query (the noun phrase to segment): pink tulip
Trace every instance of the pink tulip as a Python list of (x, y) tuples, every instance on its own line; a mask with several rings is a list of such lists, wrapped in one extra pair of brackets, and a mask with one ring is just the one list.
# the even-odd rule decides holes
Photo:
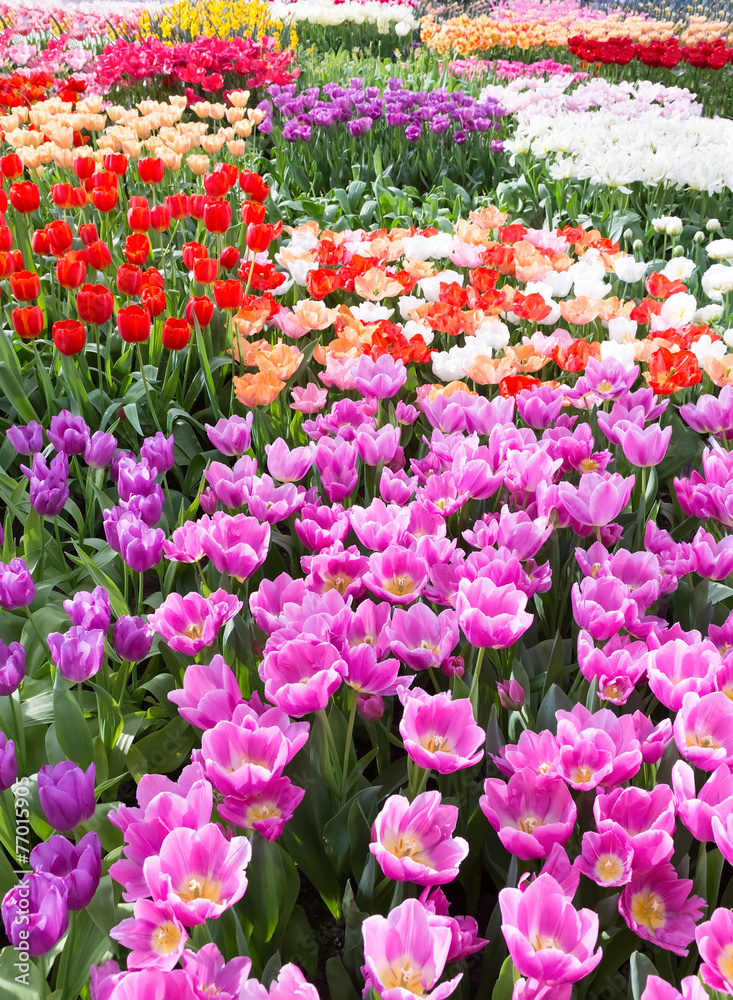
[(373, 824), (370, 849), (386, 876), (396, 881), (408, 881), (427, 886), (443, 884), (456, 879), (461, 861), (468, 855), (468, 843), (461, 838), (452, 838), (458, 818), (457, 806), (442, 805), (440, 791), (430, 791), (418, 795), (411, 803), (402, 795), (389, 796)]
[(152, 629), (160, 634), (173, 650), (194, 656), (213, 643), (222, 625), (230, 620), (242, 609), (242, 601), (220, 588), (205, 598), (194, 591), (183, 597), (175, 593), (171, 594), (159, 607), (156, 612), (148, 616), (148, 622)]
[(130, 970), (148, 968), (170, 971), (176, 966), (183, 952), (188, 936), (185, 929), (166, 902), (156, 903), (148, 899), (138, 899), (135, 903), (133, 917), (123, 920), (110, 931), (110, 936), (121, 943), (124, 947), (132, 949), (127, 959), (127, 966)]
[(480, 577), (473, 581), (462, 579), (459, 584), (455, 605), (459, 624), (470, 644), (475, 647), (502, 649), (511, 646), (532, 624), (533, 616), (526, 612), (527, 596), (511, 584), (498, 586), (488, 579)]
[(588, 832), (583, 835), (581, 855), (576, 858), (575, 865), (576, 869), (602, 887), (620, 886), (629, 882), (632, 875), (632, 864), (634, 857), (634, 851), (630, 839), (623, 831), (619, 832), (610, 829), (601, 833)]
[(587, 909), (576, 910), (556, 881), (548, 874), (540, 876), (524, 890), (507, 888), (500, 891), (499, 900), (502, 917), (502, 931), (515, 967), (520, 974), (552, 986), (577, 982), (595, 969), (602, 957), (601, 949), (593, 950), (598, 937), (599, 921), (598, 915)]
[(565, 845), (572, 834), (577, 816), (576, 806), (564, 781), (558, 777), (539, 775), (531, 769), (525, 769), (512, 775), (507, 783), (500, 779), (485, 779), (484, 794), (480, 799), (480, 807), (508, 851), (523, 860), (546, 857), (555, 844)]
[(714, 839), (713, 826), (713, 819), (717, 817), (724, 825), (733, 811), (733, 773), (729, 765), (723, 764), (717, 767), (698, 792), (696, 792), (695, 774), (690, 765), (683, 761), (677, 761), (672, 770), (672, 780), (678, 816), (698, 841), (709, 841)]
[(451, 931), (447, 919), (430, 913), (421, 902), (415, 899), (408, 899), (391, 911), (387, 917), (376, 915), (367, 917), (362, 924), (365, 960), (364, 972), (367, 989), (374, 989), (383, 1000), (414, 1000), (415, 994), (429, 1000), (443, 1000), (454, 992), (462, 976), (458, 975), (446, 983), (437, 985), (445, 967), (452, 940)]
[(446, 774), (475, 765), (483, 757), (484, 730), (476, 724), (470, 701), (466, 699), (453, 700), (449, 692), (431, 696), (418, 688), (413, 692), (403, 688), (398, 692), (403, 705), (403, 715), (399, 725), (399, 730), (407, 753), (414, 762), (426, 770), (433, 769), (442, 774)]
[(674, 737), (681, 756), (695, 766), (707, 771), (713, 771), (721, 764), (733, 764), (733, 703), (722, 692), (714, 692), (701, 697), (694, 693), (686, 694), (673, 725)]
[(338, 689), (347, 670), (347, 665), (338, 650), (329, 642), (320, 641), (312, 636), (304, 636), (285, 643), (280, 647), (266, 653), (259, 667), (260, 678), (265, 682), (265, 695), (269, 701), (289, 715), (297, 718), (325, 708), (332, 694)]
[(647, 979), (645, 988), (639, 1000), (709, 1000), (708, 994), (696, 976), (685, 977), (682, 981), (682, 988), (681, 992), (662, 978), (651, 974)]
[(629, 927), (641, 938), (681, 956), (688, 955), (688, 945), (695, 939), (695, 924), (705, 908), (705, 901), (699, 897), (689, 895), (693, 884), (692, 880), (679, 878), (672, 864), (663, 864), (649, 870), (634, 870), (631, 881), (626, 885), (619, 901), (619, 911)]
[(315, 987), (307, 982), (301, 970), (291, 962), (282, 967), (268, 989), (255, 980), (249, 980), (243, 984), (237, 996), (237, 1000), (319, 1000), (319, 995)]
[(244, 795), (260, 791), (272, 780), (279, 777), (289, 758), (289, 747), (281, 730), (277, 727), (246, 727), (222, 720), (203, 734), (200, 759), (204, 766), (207, 777), (221, 795)]
[(209, 729), (222, 720), (230, 721), (235, 709), (242, 701), (241, 690), (234, 674), (224, 661), (222, 656), (217, 654), (209, 664), (190, 664), (184, 674), (183, 689), (169, 692), (168, 699), (178, 706), (179, 714), (188, 722), (202, 730)]
[(252, 575), (263, 563), (268, 553), (270, 538), (270, 524), (260, 522), (256, 517), (249, 517), (243, 514), (233, 516), (220, 512), (213, 515), (210, 522), (202, 532), (201, 547), (219, 572), (224, 572), (240, 581)]
[(392, 604), (409, 604), (419, 597), (428, 581), (429, 569), (427, 562), (409, 550), (396, 545), (390, 545), (382, 552), (374, 552), (369, 559), (369, 571), (364, 574), (364, 583), (371, 592)]
[(203, 946), (196, 952), (187, 949), (180, 960), (191, 986), (198, 996), (215, 996), (225, 1000), (239, 998), (241, 989), (248, 978), (252, 963), (248, 957), (238, 956), (226, 962), (215, 944), (211, 943)]
[(258, 791), (244, 794), (225, 795), (223, 801), (217, 807), (219, 813), (225, 821), (246, 830), (254, 830), (267, 840), (274, 841), (280, 837), (286, 824), (305, 795), (305, 790), (292, 784), (289, 778), (283, 776), (274, 779)]
[(700, 973), (703, 982), (713, 989), (729, 995), (733, 993), (733, 911), (721, 907), (713, 911), (710, 920), (702, 923), (696, 928), (695, 937), (702, 962)]

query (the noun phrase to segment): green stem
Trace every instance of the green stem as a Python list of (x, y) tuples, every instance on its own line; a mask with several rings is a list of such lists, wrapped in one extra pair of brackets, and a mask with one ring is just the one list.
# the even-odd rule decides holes
[(485, 647), (480, 647), (469, 693), (469, 697), (475, 718), (477, 717), (478, 705), (479, 681), (481, 668), (485, 652)]
[(140, 366), (142, 380), (146, 397), (148, 402), (148, 406), (152, 415), (156, 427), (162, 434), (162, 428), (159, 421), (156, 409), (155, 409), (145, 373), (145, 370), (140, 343), (136, 344), (137, 353)]
[(42, 648), (45, 652), (46, 656), (48, 655), (48, 647), (47, 642), (43, 637), (40, 632), (37, 625), (34, 620), (28, 606), (25, 606), (24, 610), (34, 632)]
[(342, 802), (345, 802), (346, 797), (349, 761), (358, 700), (357, 694), (355, 690), (349, 688), (347, 696), (351, 702), (350, 712), (345, 742), (342, 773), (341, 794)]

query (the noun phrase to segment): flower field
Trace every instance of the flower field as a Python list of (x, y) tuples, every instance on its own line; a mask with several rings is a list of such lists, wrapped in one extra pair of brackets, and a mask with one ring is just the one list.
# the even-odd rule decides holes
[(419, 6), (386, 0), (199, 0), (163, 6), (0, 7), (0, 916), (0, 1000), (596, 1000), (703, 1000), (733, 995), (733, 25), (726, 8), (589, 7), (561, 0)]

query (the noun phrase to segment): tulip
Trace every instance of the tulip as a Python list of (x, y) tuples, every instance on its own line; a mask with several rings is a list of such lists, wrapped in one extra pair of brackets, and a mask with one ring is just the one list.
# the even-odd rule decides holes
[(11, 318), (15, 332), (23, 339), (32, 340), (38, 337), (45, 328), (45, 320), (43, 312), (40, 306), (35, 305), (27, 307), (17, 307), (12, 310)]
[(23, 270), (14, 273), (10, 275), (10, 288), (11, 292), (17, 301), (22, 302), (31, 301), (39, 297), (40, 291), (40, 280), (37, 273)]
[(193, 262), (193, 273), (195, 281), (201, 284), (210, 284), (217, 278), (219, 263), (214, 259), (206, 257), (207, 258), (198, 259)]
[(110, 465), (117, 447), (117, 439), (110, 433), (97, 431), (92, 434), (88, 443), (85, 449), (84, 457), (85, 461), (90, 468), (97, 469), (103, 469)]
[(8, 611), (12, 611), (31, 605), (35, 596), (35, 589), (32, 577), (24, 560), (16, 556), (8, 564), (0, 563), (0, 608)]
[(241, 581), (252, 575), (263, 563), (267, 555), (270, 539), (270, 528), (268, 523), (260, 524), (259, 519), (241, 514), (235, 516), (219, 513), (214, 515), (211, 523), (202, 535), (202, 547), (204, 552), (211, 560), (219, 572), (224, 572)]
[(118, 268), (116, 278), (116, 286), (121, 293), (128, 296), (134, 296), (139, 294), (142, 288), (143, 280), (143, 273), (140, 267), (129, 263), (124, 263)]
[(100, 326), (107, 322), (112, 315), (114, 306), (114, 299), (111, 292), (103, 285), (84, 284), (77, 293), (76, 303), (79, 316), (82, 321), (96, 326)]
[(474, 581), (461, 579), (455, 601), (458, 622), (471, 645), (482, 648), (505, 648), (512, 645), (532, 625), (533, 617), (525, 611), (527, 596), (511, 584), (496, 586), (490, 579), (478, 578)]
[(113, 647), (115, 652), (120, 659), (132, 662), (138, 662), (144, 659), (148, 654), (152, 645), (153, 633), (145, 620), (140, 617), (126, 615), (119, 618), (115, 623), (113, 633)]
[(213, 285), (214, 297), (217, 305), (220, 309), (234, 311), (238, 309), (241, 305), (243, 297), (243, 287), (242, 282), (236, 279), (221, 280), (214, 281)]
[(150, 243), (148, 237), (143, 233), (134, 233), (127, 237), (123, 249), (123, 253), (128, 263), (139, 265), (144, 264), (150, 252)]
[(733, 953), (733, 912), (720, 906), (712, 912), (711, 919), (700, 924), (694, 931), (702, 963), (700, 974), (703, 982), (715, 990), (728, 995), (733, 994), (733, 969), (731, 965), (731, 953)]
[(625, 887), (618, 904), (619, 911), (629, 927), (641, 938), (681, 956), (688, 955), (688, 946), (695, 938), (695, 924), (699, 919), (706, 904), (703, 898), (689, 895), (693, 885), (692, 880), (679, 878), (675, 869), (671, 864), (661, 864), (648, 870), (634, 870), (630, 881)]
[(212, 644), (220, 628), (241, 610), (242, 602), (220, 588), (204, 598), (195, 591), (184, 596), (173, 593), (161, 604), (155, 613), (148, 616), (148, 622), (153, 631), (158, 632), (172, 649), (194, 656), (204, 648)]
[(31, 248), (34, 254), (42, 255), (46, 255), (50, 254), (50, 243), (45, 229), (38, 229), (40, 230), (35, 230), (31, 238)]
[(42, 516), (56, 516), (63, 510), (70, 494), (68, 483), (68, 460), (64, 454), (56, 455), (49, 464), (41, 454), (35, 454), (31, 469), (21, 464), (20, 471), (30, 480), (29, 500), (35, 511)]
[(121, 153), (114, 154), (110, 153), (104, 155), (103, 160), (104, 167), (106, 171), (122, 176), (126, 173), (128, 162), (128, 157)]
[(17, 762), (15, 752), (15, 744), (13, 740), (9, 740), (5, 734), (0, 732), (0, 791), (5, 791), (11, 788), (17, 782)]
[(242, 170), (239, 179), (239, 183), (242, 190), (251, 200), (262, 203), (267, 199), (269, 192), (269, 187), (264, 182), (262, 178), (259, 174), (246, 170)]
[(11, 184), (9, 191), (9, 198), (10, 202), (15, 209), (22, 214), (29, 214), (38, 209), (40, 205), (40, 196), (38, 188), (36, 184), (28, 181)]
[(554, 985), (576, 982), (590, 974), (601, 961), (602, 949), (593, 950), (597, 941), (599, 925), (598, 915), (587, 909), (576, 910), (554, 878), (548, 874), (542, 874), (524, 890), (508, 888), (499, 891), (499, 901), (502, 917), (502, 931), (514, 966), (520, 974), (538, 980), (543, 984)]
[(84, 282), (87, 267), (86, 254), (84, 251), (68, 251), (66, 255), (58, 259), (56, 265), (56, 274), (58, 282), (61, 286), (72, 290), (77, 288)]
[(162, 314), (166, 307), (166, 300), (165, 293), (160, 289), (154, 286), (148, 284), (143, 287), (141, 293), (141, 301), (144, 308), (150, 317), (154, 318)]
[(187, 218), (189, 214), (189, 205), (188, 196), (181, 193), (166, 196), (165, 201), (165, 206), (169, 209), (172, 219), (177, 220), (181, 220)]
[(71, 229), (67, 223), (61, 220), (56, 220), (46, 225), (46, 231), (52, 252), (57, 256), (61, 256), (69, 250), (73, 242), (73, 234)]
[(295, 638), (281, 646), (266, 653), (259, 667), (260, 678), (265, 682), (265, 695), (267, 699), (288, 714), (297, 718), (326, 707), (331, 696), (339, 687), (348, 667), (340, 653), (332, 644), (311, 637)]
[(226, 456), (240, 456), (249, 450), (251, 442), (251, 430), (253, 419), (253, 414), (251, 410), (245, 419), (235, 414), (229, 418), (222, 418), (213, 426), (206, 424), (205, 428), (210, 441), (215, 448), (222, 454)]
[(264, 222), (266, 211), (265, 205), (259, 202), (253, 201), (246, 201), (242, 204), (241, 211), (241, 217), (246, 228), (253, 224), (257, 225)]
[(21, 160), (17, 153), (10, 153), (0, 157), (0, 169), (5, 178), (12, 179), (22, 174), (24, 168)]
[(6, 935), (15, 948), (32, 956), (44, 955), (54, 947), (67, 931), (69, 919), (68, 914), (67, 890), (62, 880), (46, 873), (32, 873), (24, 876), (21, 881), (8, 891), (2, 901), (1, 908)]
[(106, 214), (110, 212), (116, 207), (118, 199), (118, 193), (116, 188), (106, 187), (96, 187), (92, 192), (92, 201), (96, 209)]
[(403, 362), (399, 359), (395, 360), (388, 354), (383, 355), (375, 361), (368, 355), (362, 354), (352, 372), (357, 390), (363, 395), (370, 398), (391, 398), (401, 389), (407, 378), (407, 370)]
[(508, 851), (523, 860), (546, 857), (555, 844), (565, 845), (572, 834), (577, 816), (576, 808), (565, 782), (559, 777), (539, 774), (529, 767), (513, 774), (507, 783), (500, 779), (486, 779), (479, 805)]
[(90, 432), (88, 426), (82, 417), (73, 415), (69, 410), (63, 410), (58, 414), (51, 418), (50, 425), (47, 432), (50, 442), (57, 451), (69, 456), (83, 454), (89, 440)]
[(15, 272), (15, 259), (11, 253), (4, 251), (0, 251), (0, 280), (4, 280), (10, 276)]
[(100, 240), (87, 244), (86, 253), (87, 264), (95, 269), (102, 270), (110, 266), (112, 261), (111, 254), (105, 243)]
[(12, 642), (7, 645), (0, 639), (0, 696), (6, 697), (11, 695), (17, 690), (25, 676), (25, 650), (19, 642)]
[(240, 261), (240, 254), (238, 248), (235, 246), (227, 246), (222, 249), (219, 258), (219, 264), (223, 269), (228, 270), (236, 268)]
[[(708, 1000), (709, 995), (696, 976), (689, 976), (682, 979), (681, 984), (682, 988), (681, 992), (665, 980), (655, 975), (649, 975), (644, 990), (639, 1000)], [(701, 924), (698, 930), (705, 925)], [(701, 975), (704, 975), (701, 968)]]
[(82, 351), (85, 344), (85, 330), (83, 324), (77, 320), (63, 320), (54, 322), (52, 329), (52, 338), (57, 349), (66, 356), (72, 356)]
[(119, 551), (124, 561), (134, 572), (143, 573), (157, 565), (162, 557), (162, 548), (165, 535), (162, 529), (150, 527), (131, 510), (120, 517), (117, 526), (117, 535), (120, 547)]
[(64, 609), (71, 619), (72, 625), (79, 626), (89, 629), (101, 629), (105, 634), (110, 625), (111, 620), (110, 597), (104, 587), (98, 586), (91, 592), (78, 591), (73, 598), (63, 602)]
[(9, 441), (16, 451), (20, 454), (30, 456), (42, 450), (43, 446), (43, 429), (37, 421), (33, 420), (28, 425), (13, 425), (9, 427), (6, 433)]
[(58, 835), (51, 836), (48, 841), (39, 843), (31, 852), (29, 862), (33, 872), (49, 874), (61, 879), (68, 893), (67, 902), (69, 910), (74, 911), (84, 909), (88, 906), (98, 887), (101, 875), (101, 846), (98, 834), (90, 831), (75, 845), (65, 837)]
[(140, 157), (137, 162), (139, 176), (141, 181), (153, 185), (159, 184), (163, 180), (165, 168), (165, 164), (162, 159), (153, 157)]
[(40, 801), (45, 817), (54, 828), (63, 832), (69, 832), (93, 816), (96, 805), (94, 790), (95, 765), (91, 764), (85, 772), (73, 762), (66, 760), (55, 766), (45, 765), (40, 768), (38, 775), (38, 786)]
[(164, 322), (161, 331), (161, 338), (162, 346), (168, 350), (179, 351), (185, 348), (188, 344), (190, 337), (190, 328), (187, 321), (183, 318), (169, 317)]
[(66, 634), (56, 632), (48, 635), (48, 644), (54, 664), (64, 678), (72, 682), (83, 682), (97, 674), (101, 667), (104, 657), (104, 631), (98, 628), (90, 629), (80, 625), (73, 625)]
[(431, 696), (417, 688), (415, 691), (404, 690), (399, 693), (403, 706), (403, 716), (398, 728), (408, 756), (419, 766), (426, 770), (434, 769), (441, 774), (447, 774), (475, 765), (482, 758), (485, 733), (476, 723), (469, 699), (452, 699), (449, 692)]
[(213, 199), (207, 199), (204, 210), (203, 220), (206, 230), (212, 233), (221, 234), (226, 232), (231, 224), (231, 216), (232, 214), (230, 204), (225, 200), (215, 198)]
[(135, 205), (129, 206), (127, 214), (127, 221), (129, 226), (133, 233), (144, 234), (149, 230), (151, 223), (151, 215), (150, 210), (147, 204), (141, 205)]
[(186, 320), (192, 328), (198, 323), (199, 328), (203, 329), (209, 325), (213, 316), (214, 305), (209, 298), (205, 296), (199, 297), (191, 297), (186, 305), (185, 314)]
[(140, 306), (132, 305), (118, 309), (117, 317), (117, 328), (123, 340), (128, 343), (138, 343), (149, 339), (151, 328), (151, 318), (147, 311)]
[(674, 722), (674, 738), (681, 756), (695, 766), (706, 771), (713, 771), (721, 764), (733, 765), (733, 704), (724, 693), (718, 691), (700, 697), (697, 693), (690, 692), (685, 695)]
[(255, 253), (260, 253), (266, 251), (273, 239), (277, 238), (282, 231), (282, 222), (275, 225), (259, 223), (253, 223), (247, 226), (246, 235), (246, 243), (248, 248)]
[(171, 215), (170, 210), (167, 205), (156, 205), (151, 208), (151, 227), (158, 232), (164, 232), (170, 227)]

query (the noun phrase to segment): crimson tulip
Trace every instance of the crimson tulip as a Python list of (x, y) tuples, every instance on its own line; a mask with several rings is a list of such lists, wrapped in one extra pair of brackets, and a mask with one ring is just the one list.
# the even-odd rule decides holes
[(88, 265), (101, 271), (111, 265), (112, 260), (110, 251), (103, 241), (97, 240), (87, 246), (86, 251), (87, 261)]
[(219, 199), (226, 195), (230, 187), (227, 176), (220, 171), (204, 175), (204, 187), (207, 194), (213, 198)]
[(12, 321), (14, 329), (19, 336), (24, 339), (36, 339), (44, 329), (45, 323), (43, 312), (41, 308), (37, 305), (25, 307), (17, 307), (12, 310)]
[(148, 206), (135, 205), (128, 208), (127, 215), (127, 221), (130, 228), (135, 233), (145, 233), (149, 230), (151, 223), (151, 213)]
[(151, 326), (151, 319), (149, 313), (139, 305), (131, 305), (119, 309), (117, 315), (117, 328), (123, 340), (128, 343), (138, 343), (147, 340), (150, 334)]
[(109, 320), (113, 313), (114, 301), (112, 293), (106, 286), (98, 284), (83, 284), (77, 293), (76, 301), (78, 314), (81, 320), (94, 325), (101, 326)]
[(0, 251), (8, 251), (12, 248), (13, 242), (13, 236), (9, 227), (4, 225), (0, 227)]
[(139, 294), (142, 288), (143, 280), (143, 273), (141, 268), (129, 263), (125, 263), (118, 268), (116, 276), (116, 285), (118, 290), (123, 294), (127, 296), (135, 296)]
[(17, 271), (10, 275), (10, 290), (16, 300), (20, 302), (32, 301), (39, 297), (40, 291), (40, 280), (37, 273), (25, 270)]
[(235, 268), (240, 263), (240, 256), (238, 248), (235, 246), (228, 246), (222, 249), (219, 259), (219, 264), (223, 269), (228, 270)]
[(228, 229), (231, 223), (232, 212), (231, 207), (226, 200), (212, 199), (207, 199), (204, 210), (204, 215), (203, 220), (207, 231), (218, 234), (225, 233)]
[(142, 290), (141, 295), (142, 304), (150, 316), (154, 318), (162, 314), (166, 306), (165, 292), (161, 289), (152, 285), (145, 285)]
[(233, 311), (239, 309), (242, 302), (243, 294), (243, 286), (241, 281), (236, 279), (217, 280), (213, 284), (214, 297), (217, 305), (220, 309)]
[(139, 177), (142, 182), (152, 184), (158, 184), (163, 180), (165, 168), (164, 160), (154, 157), (141, 157), (137, 162)]
[(162, 232), (168, 229), (170, 225), (171, 217), (170, 209), (165, 205), (157, 205), (152, 208), (150, 213), (151, 217), (151, 225), (154, 230), (158, 232)]
[(81, 321), (71, 319), (54, 322), (52, 329), (52, 336), (54, 344), (61, 353), (67, 356), (78, 354), (83, 349), (85, 342), (85, 329)]
[(86, 275), (86, 255), (84, 251), (71, 251), (57, 260), (56, 269), (57, 280), (61, 286), (70, 289), (76, 289), (83, 283)]
[(247, 195), (249, 199), (259, 202), (263, 202), (267, 199), (269, 192), (269, 187), (259, 174), (246, 170), (242, 170), (239, 179), (240, 186), (243, 192)]
[(79, 179), (85, 179), (91, 177), (96, 168), (96, 161), (90, 156), (76, 157), (73, 159), (72, 166), (73, 171)]
[(41, 256), (50, 254), (50, 244), (48, 236), (45, 229), (36, 229), (31, 238), (31, 248), (34, 254), (43, 255)]
[(189, 199), (189, 211), (191, 216), (198, 221), (202, 221), (204, 217), (205, 208), (207, 200), (207, 195), (192, 195)]
[(82, 208), (86, 206), (88, 202), (88, 195), (86, 189), (82, 185), (77, 187), (73, 187), (71, 192), (72, 196), (71, 207), (76, 208)]
[(247, 228), (246, 239), (247, 247), (255, 253), (263, 252), (267, 250), (272, 240), (280, 236), (282, 229), (282, 224), (280, 221), (277, 225), (267, 224), (250, 224)]
[(187, 320), (183, 318), (169, 317), (164, 322), (162, 327), (161, 336), (162, 345), (167, 349), (177, 351), (181, 350), (188, 345), (190, 333), (190, 328)]
[(51, 250), (56, 256), (61, 256), (70, 248), (73, 242), (73, 234), (71, 229), (67, 223), (61, 220), (54, 220), (46, 226), (46, 232), (48, 237)]
[(210, 284), (216, 279), (218, 272), (218, 262), (214, 259), (208, 257), (195, 260), (193, 270), (194, 279), (201, 284)]
[(194, 327), (194, 319), (198, 322), (199, 327), (202, 329), (209, 325), (213, 316), (214, 305), (212, 301), (206, 296), (197, 297), (193, 296), (188, 301), (185, 311), (185, 317), (190, 326)]
[(123, 254), (128, 262), (136, 264), (143, 264), (149, 255), (150, 249), (150, 243), (148, 238), (145, 234), (139, 233), (134, 233), (126, 238), (123, 250)]
[(82, 242), (85, 246), (89, 246), (92, 243), (96, 242), (99, 238), (98, 232), (95, 224), (91, 223), (79, 226), (79, 236)]
[(165, 285), (163, 277), (160, 271), (155, 266), (150, 266), (143, 272), (143, 284), (152, 286), (160, 289), (164, 289)]
[(58, 183), (51, 186), (51, 197), (55, 205), (64, 208), (70, 208), (73, 204), (73, 186), (69, 183)]
[(214, 173), (222, 173), (227, 177), (228, 188), (231, 188), (235, 186), (237, 182), (239, 174), (239, 168), (234, 164), (226, 162), (218, 162), (214, 169)]
[(22, 214), (28, 214), (38, 209), (40, 205), (40, 196), (38, 187), (34, 182), (27, 181), (11, 184), (9, 192), (10, 202), (16, 210)]

